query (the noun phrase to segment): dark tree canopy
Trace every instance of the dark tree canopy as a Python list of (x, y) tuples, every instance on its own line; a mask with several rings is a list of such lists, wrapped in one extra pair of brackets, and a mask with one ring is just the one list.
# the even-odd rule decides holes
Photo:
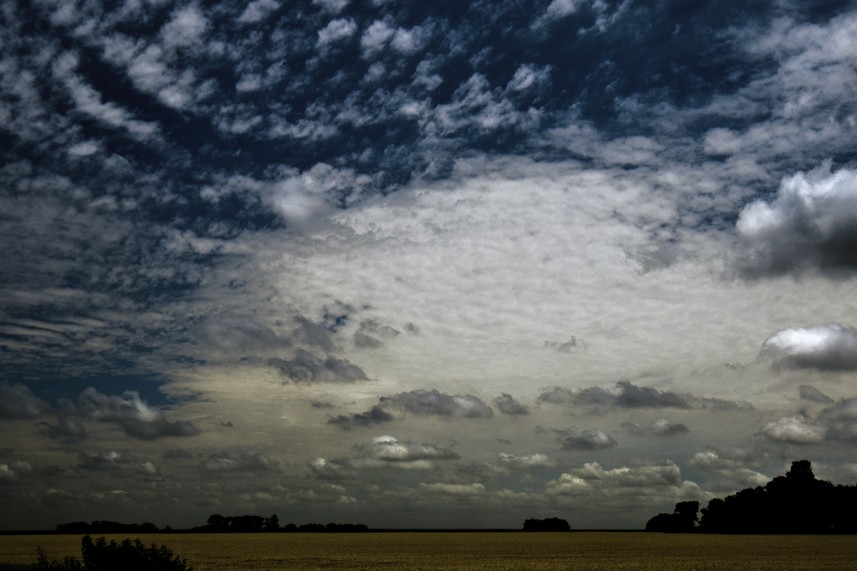
[(674, 512), (670, 514), (662, 513), (652, 518), (646, 523), (646, 531), (675, 532), (686, 532), (693, 531), (696, 525), (700, 505), (698, 501), (686, 501), (677, 503), (675, 507)]
[(555, 518), (548, 518), (546, 519), (528, 519), (524, 521), (523, 528), (524, 531), (570, 531), (570, 524), (565, 519)]
[(691, 504), (698, 506), (698, 502), (682, 502), (676, 505), (674, 514), (660, 514), (650, 519), (646, 526), (649, 531), (698, 531), (720, 533), (857, 533), (857, 486), (834, 485), (827, 481), (816, 479), (809, 460), (794, 461), (787, 475), (776, 477), (764, 486), (744, 489), (723, 499), (712, 499), (702, 511), (699, 527), (695, 527), (696, 511)]

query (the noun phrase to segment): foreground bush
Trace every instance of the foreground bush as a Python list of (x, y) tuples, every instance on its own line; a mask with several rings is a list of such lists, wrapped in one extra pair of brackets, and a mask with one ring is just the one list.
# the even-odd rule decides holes
[(44, 552), (39, 550), (37, 560), (32, 568), (37, 571), (192, 571), (192, 567), (188, 566), (185, 560), (174, 555), (170, 549), (163, 545), (157, 546), (153, 544), (147, 548), (139, 539), (132, 540), (126, 539), (119, 543), (112, 539), (109, 543), (103, 537), (93, 541), (89, 535), (82, 538), (82, 562), (75, 557), (67, 556), (63, 561), (49, 560)]

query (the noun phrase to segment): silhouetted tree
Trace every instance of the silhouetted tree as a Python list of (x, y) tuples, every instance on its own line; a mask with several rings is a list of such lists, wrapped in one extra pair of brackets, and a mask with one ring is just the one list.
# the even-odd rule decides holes
[(268, 518), (266, 518), (264, 522), (263, 527), (265, 531), (279, 531), (280, 527), (278, 517), (275, 513)]
[(674, 512), (670, 514), (662, 513), (655, 516), (648, 521), (645, 528), (647, 531), (666, 532), (689, 532), (694, 530), (696, 522), (698, 518), (699, 505), (699, 501), (687, 501), (677, 503), (674, 509)]
[(799, 533), (852, 532), (857, 531), (857, 486), (834, 486), (829, 482), (816, 479), (809, 460), (794, 461), (787, 475), (776, 477), (764, 486), (744, 489), (723, 499), (713, 499), (702, 512), (701, 527), (703, 531), (721, 533)]
[(570, 525), (566, 520), (558, 518), (548, 518), (544, 519), (528, 519), (523, 522), (523, 531), (535, 532), (558, 531), (570, 531)]

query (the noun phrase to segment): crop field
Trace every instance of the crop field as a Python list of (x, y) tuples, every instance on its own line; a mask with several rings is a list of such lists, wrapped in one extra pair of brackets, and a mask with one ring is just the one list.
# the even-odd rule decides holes
[[(834, 570), (853, 570), (857, 564), (857, 536), (743, 536), (589, 532), (553, 533), (400, 533), (329, 534), (199, 534), (141, 535), (143, 543), (165, 545), (199, 571), (318, 570), (324, 569), (373, 570), (512, 570), (649, 571)], [(22, 570), (34, 561), (37, 547), (43, 548), (50, 558), (60, 559), (66, 555), (79, 556), (80, 535), (31, 535), (27, 536), (0, 536), (0, 571)], [(122, 539), (126, 537), (107, 535), (108, 539)]]

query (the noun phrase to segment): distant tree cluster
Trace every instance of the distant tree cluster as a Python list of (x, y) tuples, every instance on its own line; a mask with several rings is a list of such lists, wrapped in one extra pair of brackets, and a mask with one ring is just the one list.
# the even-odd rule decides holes
[(102, 534), (125, 533), (155, 533), (161, 530), (153, 523), (145, 522), (141, 524), (133, 523), (129, 524), (112, 521), (102, 520), (88, 523), (83, 521), (58, 524), (56, 528), (57, 533), (74, 534)]
[(723, 499), (712, 499), (703, 511), (697, 527), (698, 502), (682, 502), (676, 505), (674, 514), (658, 514), (646, 524), (647, 531), (678, 532), (697, 531), (719, 533), (857, 533), (857, 486), (836, 485), (815, 478), (809, 460), (794, 461), (786, 476), (778, 476), (764, 486), (744, 489)]
[(291, 523), (280, 527), (278, 516), (274, 514), (266, 518), (257, 515), (225, 516), (218, 514), (214, 514), (209, 517), (205, 526), (195, 528), (191, 531), (206, 532), (237, 532), (241, 533), (266, 532), (362, 532), (368, 530), (368, 526), (361, 524), (341, 524), (335, 523), (321, 524), (313, 523), (298, 525)]
[(528, 519), (524, 521), (523, 528), (524, 531), (533, 532), (545, 532), (570, 531), (570, 525), (565, 519), (555, 518), (547, 518), (545, 519)]

